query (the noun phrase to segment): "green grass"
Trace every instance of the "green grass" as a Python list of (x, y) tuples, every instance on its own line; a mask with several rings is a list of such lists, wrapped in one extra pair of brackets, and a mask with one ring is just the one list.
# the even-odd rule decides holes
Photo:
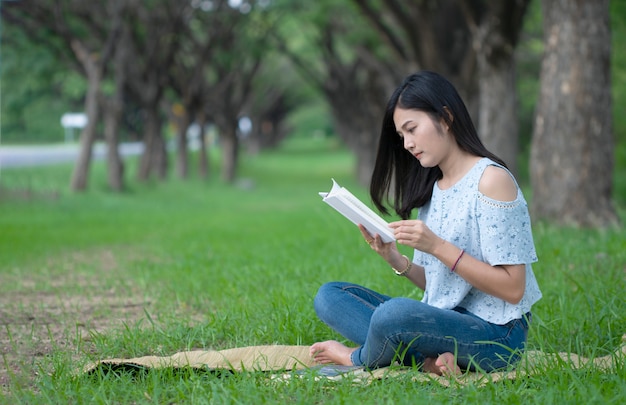
[[(543, 375), (491, 384), (450, 387), (408, 381), (409, 375), (363, 385), (303, 378), (288, 383), (272, 380), (266, 374), (253, 372), (222, 376), (199, 372), (163, 370), (140, 374), (73, 376), (75, 370), (90, 361), (107, 358), (173, 354), (178, 351), (202, 348), (217, 349), (272, 343), (306, 345), (336, 336), (315, 317), (311, 301), (319, 285), (330, 280), (354, 281), (393, 295), (421, 296), (404, 280), (395, 276), (377, 256), (373, 255), (354, 227), (322, 202), (316, 192), (329, 189), (331, 176), (365, 199), (366, 191), (354, 184), (351, 155), (325, 141), (291, 141), (278, 151), (242, 159), (241, 177), (250, 180), (237, 187), (221, 184), (215, 172), (211, 179), (139, 184), (132, 179), (133, 169), (129, 168), (129, 191), (121, 194), (107, 193), (103, 166), (95, 164), (88, 193), (75, 195), (66, 191), (71, 166), (1, 171), (0, 213), (0, 347), (9, 382), (0, 393), (0, 403), (411, 403), (421, 400), (431, 403), (617, 403), (626, 396), (626, 368), (622, 357), (613, 371), (605, 372), (591, 366), (578, 371), (565, 364), (547, 364)], [(545, 297), (533, 308), (534, 322), (529, 338), (529, 348), (550, 352), (569, 351), (592, 357), (607, 355), (619, 347), (626, 328), (626, 233), (625, 229), (591, 230), (557, 228), (535, 223), (534, 234), (540, 260), (534, 267)]]

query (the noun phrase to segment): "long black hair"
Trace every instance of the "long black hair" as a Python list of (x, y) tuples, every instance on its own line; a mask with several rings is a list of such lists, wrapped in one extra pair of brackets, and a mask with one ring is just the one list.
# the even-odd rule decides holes
[[(441, 75), (428, 71), (420, 71), (405, 78), (401, 85), (394, 91), (388, 102), (384, 116), (375, 164), (370, 185), (370, 194), (373, 202), (378, 209), (385, 214), (389, 213), (388, 207), (392, 207), (402, 219), (410, 219), (412, 210), (423, 206), (431, 199), (434, 183), (443, 176), (439, 166), (429, 168), (422, 167), (417, 159), (404, 149), (403, 140), (398, 134), (393, 119), (395, 108), (420, 110), (428, 113), (435, 122), (445, 121), (460, 148), (476, 156), (487, 157), (506, 167), (503, 161), (485, 148), (478, 136), (472, 120), (462, 99), (452, 84)], [(393, 181), (393, 201), (390, 197)]]

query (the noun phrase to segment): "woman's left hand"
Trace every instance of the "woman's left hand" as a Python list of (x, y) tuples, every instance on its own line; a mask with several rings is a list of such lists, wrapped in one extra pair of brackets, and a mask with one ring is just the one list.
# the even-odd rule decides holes
[(359, 224), (359, 226), (361, 233), (370, 247), (380, 255), (385, 260), (389, 261), (393, 258), (394, 254), (398, 252), (397, 248), (396, 243), (392, 242), (387, 243), (383, 242), (382, 238), (378, 234), (372, 235), (368, 232), (366, 228)]
[(432, 253), (436, 246), (443, 240), (438, 236), (421, 220), (403, 220), (401, 221), (392, 222), (388, 225), (394, 231), (394, 235), (398, 243), (414, 248), (427, 253)]

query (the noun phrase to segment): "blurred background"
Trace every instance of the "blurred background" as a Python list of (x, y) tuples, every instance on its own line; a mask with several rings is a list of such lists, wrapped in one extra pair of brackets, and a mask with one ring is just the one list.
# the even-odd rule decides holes
[[(111, 0), (100, 2), (78, 0), (1, 0), (1, 147), (6, 170), (11, 152), (72, 147), (75, 166), (67, 188), (77, 192), (88, 189), (89, 168), (95, 156), (106, 160), (108, 188), (113, 192), (123, 192), (130, 176), (141, 181), (172, 181), (196, 173), (210, 180), (210, 156), (219, 153), (219, 179), (235, 183), (240, 158), (278, 147), (287, 137), (331, 138), (354, 154), (354, 177), (366, 187), (372, 170), (383, 110), (390, 93), (407, 74), (423, 69), (438, 71), (452, 81), (466, 101), (485, 145), (504, 159), (529, 192), (533, 216), (558, 223), (600, 227), (618, 224), (626, 202), (626, 59), (626, 2), (602, 0), (563, 1), (539, 0), (320, 0), (312, 2), (289, 0)], [(129, 154), (140, 155), (136, 174), (124, 169), (124, 157)]]

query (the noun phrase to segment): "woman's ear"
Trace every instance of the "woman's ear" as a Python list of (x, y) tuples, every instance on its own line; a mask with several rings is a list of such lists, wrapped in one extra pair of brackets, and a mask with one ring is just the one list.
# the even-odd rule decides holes
[(443, 124), (445, 126), (446, 130), (449, 130), (454, 118), (450, 110), (447, 106), (444, 106), (443, 109), (445, 116), (446, 117), (442, 118)]

